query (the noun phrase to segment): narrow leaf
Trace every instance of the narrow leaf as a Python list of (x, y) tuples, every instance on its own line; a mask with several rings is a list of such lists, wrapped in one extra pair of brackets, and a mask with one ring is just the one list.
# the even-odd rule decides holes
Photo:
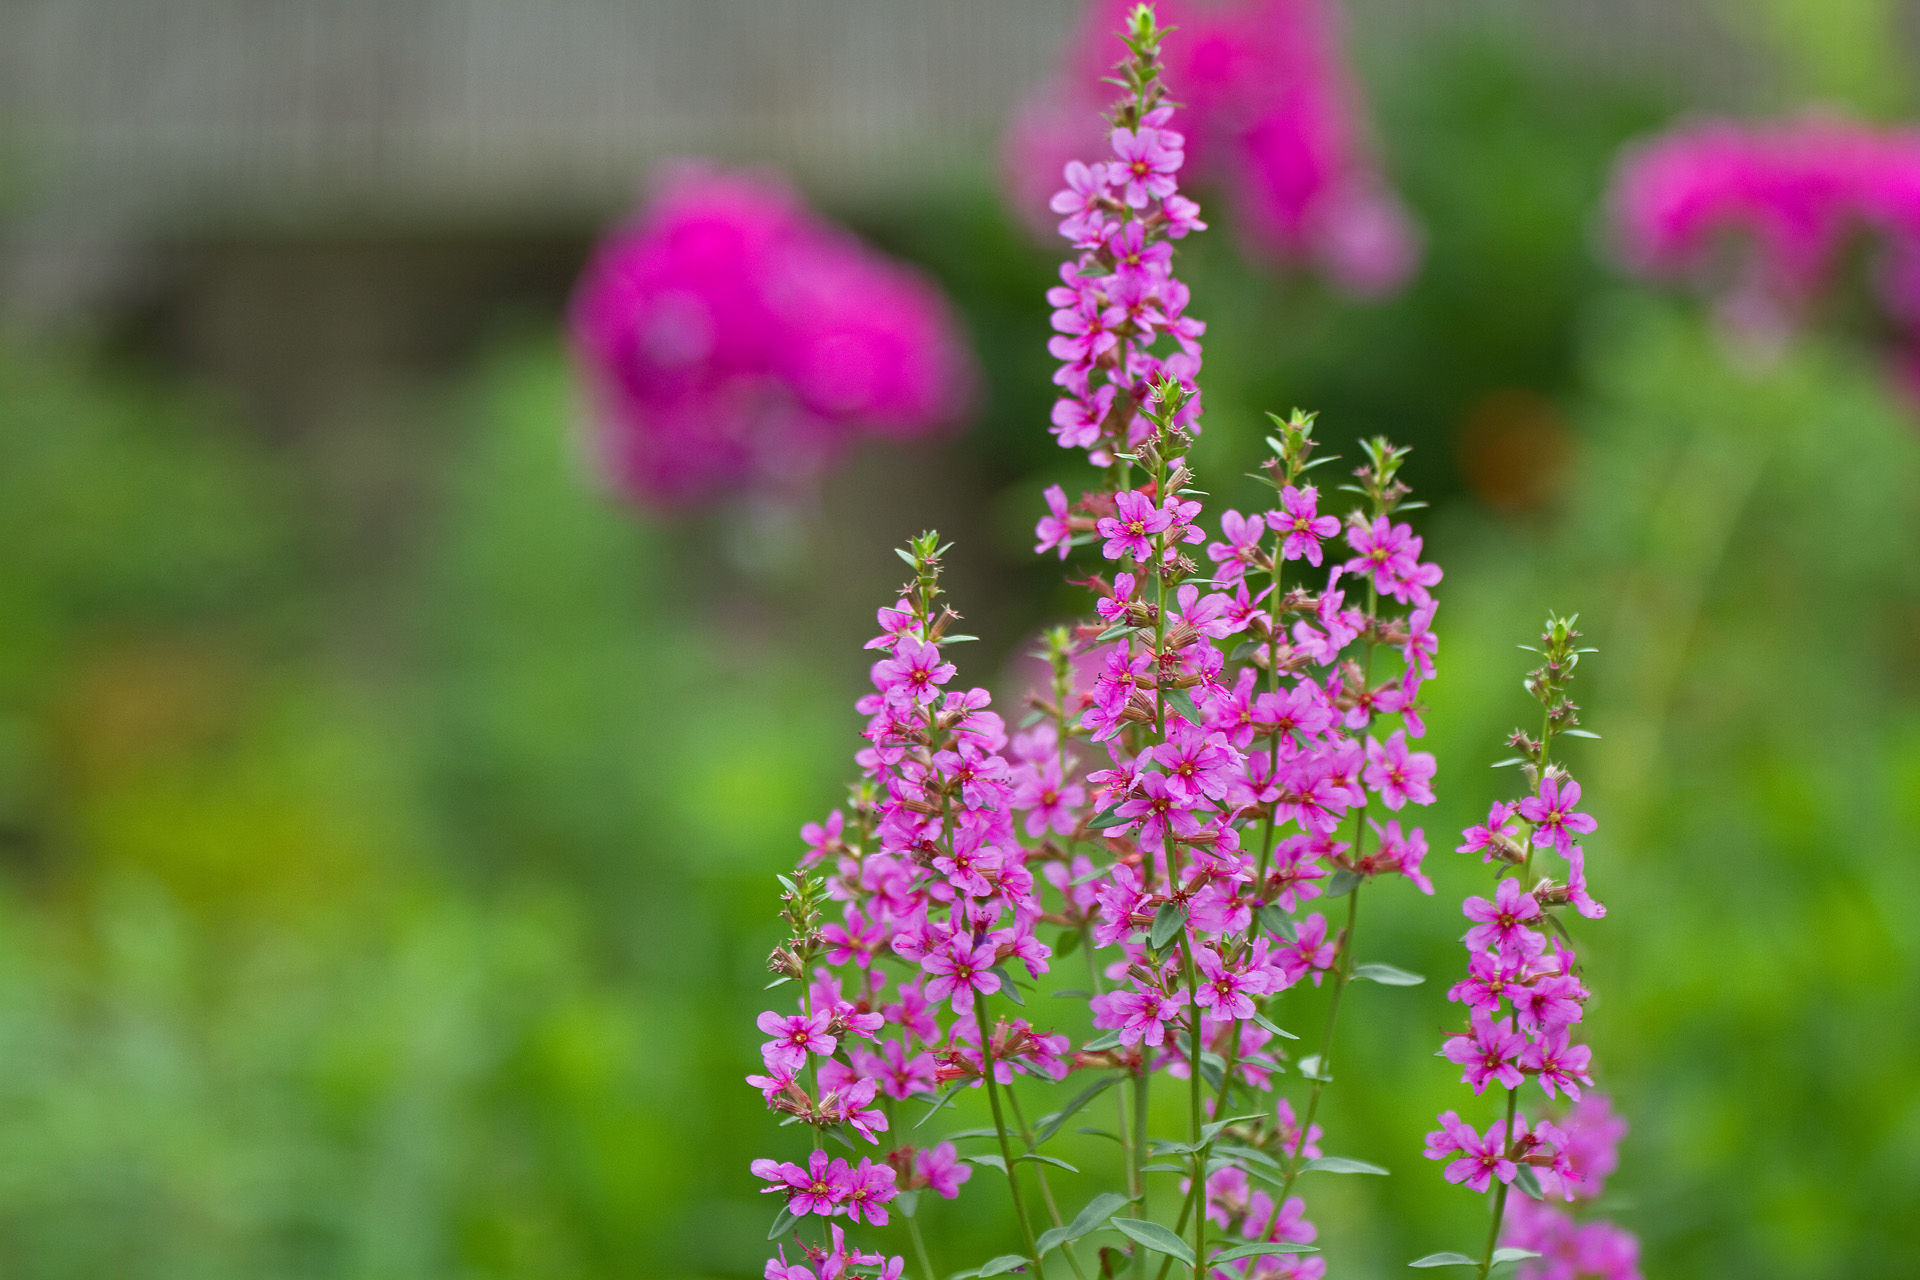
[(1130, 633), (1135, 629), (1132, 623), (1123, 621), (1110, 627), (1099, 635), (1096, 640), (1097, 644), (1110, 642)]
[(790, 1231), (798, 1220), (798, 1215), (794, 1214), (789, 1208), (783, 1205), (780, 1211), (767, 1235), (767, 1240), (772, 1241), (777, 1240)]
[(1187, 914), (1184, 906), (1171, 902), (1165, 902), (1157, 909), (1152, 922), (1149, 938), (1150, 945), (1155, 952), (1165, 948), (1173, 937), (1184, 929), (1187, 921)]
[(1220, 1144), (1213, 1149), (1216, 1154), (1230, 1158), (1237, 1162), (1249, 1162), (1278, 1171), (1282, 1167), (1271, 1156), (1259, 1149), (1236, 1144)]
[(1203, 1144), (1210, 1144), (1216, 1139), (1220, 1132), (1230, 1125), (1236, 1123), (1263, 1118), (1261, 1114), (1230, 1117), (1204, 1124), (1201, 1130), (1201, 1136)]
[(917, 1211), (917, 1207), (920, 1197), (920, 1190), (898, 1191), (889, 1206), (891, 1210), (899, 1212), (902, 1216), (912, 1218)]
[(1041, 1120), (1034, 1136), (1032, 1145), (1036, 1147), (1051, 1139), (1065, 1122), (1106, 1089), (1117, 1083), (1121, 1077), (1116, 1074), (1109, 1074), (1097, 1080), (1077, 1094), (1062, 1110)]
[(791, 977), (781, 976), (766, 984), (762, 990), (770, 990), (792, 981)]
[(915, 1123), (914, 1128), (918, 1128), (925, 1124), (931, 1117), (954, 1100), (963, 1085), (956, 1084), (940, 1097), (935, 1102), (923, 1116)]
[(1082, 989), (1065, 989), (1052, 993), (1051, 998), (1083, 1000), (1089, 999), (1092, 993)]
[(1346, 1174), (1361, 1173), (1365, 1174), (1386, 1175), (1389, 1171), (1382, 1167), (1365, 1162), (1348, 1158), (1328, 1156), (1323, 1156), (1308, 1161), (1301, 1166), (1301, 1171), (1323, 1171)]
[(1544, 1194), (1537, 1177), (1532, 1168), (1525, 1165), (1520, 1165), (1512, 1184), (1535, 1201), (1544, 1200)]
[(1601, 735), (1577, 728), (1559, 730), (1560, 736), (1571, 736), (1589, 739), (1599, 740)]
[(1007, 1173), (1007, 1167), (1002, 1157), (996, 1154), (963, 1157), (964, 1161), (983, 1167), (995, 1169), (1003, 1173)]
[(1172, 1257), (1190, 1267), (1195, 1265), (1196, 1260), (1190, 1245), (1165, 1226), (1151, 1221), (1129, 1218), (1114, 1218), (1111, 1223), (1123, 1233), (1150, 1250)]
[[(1117, 812), (1119, 804), (1089, 820), (1088, 825), (1089, 829), (1108, 829), (1113, 827), (1130, 825), (1135, 819), (1118, 817)], [(1099, 874), (1105, 874), (1104, 868)], [(1088, 878), (1097, 878), (1096, 875)]]
[(1361, 878), (1358, 873), (1346, 868), (1337, 869), (1329, 881), (1324, 896), (1330, 898), (1339, 898), (1353, 891), (1359, 885)]
[(1066, 1227), (1055, 1227), (1043, 1232), (1036, 1240), (1036, 1250), (1042, 1258), (1048, 1255), (1051, 1251), (1069, 1240)]
[(1253, 1021), (1271, 1033), (1282, 1038), (1290, 1040), (1299, 1040), (1298, 1036), (1281, 1028), (1256, 1010)]
[(1083, 1051), (1091, 1052), (1114, 1048), (1120, 1044), (1120, 1032), (1116, 1030), (1111, 1030), (1083, 1046)]
[(1013, 979), (1008, 973), (1003, 965), (997, 964), (991, 967), (990, 971), (1000, 977), (1002, 983), (998, 993), (1004, 996), (1018, 1006), (1024, 1007), (1025, 1001)]
[(1065, 1161), (1055, 1157), (1034, 1153), (1027, 1153), (1014, 1157), (1014, 1163), (1033, 1162), (1050, 1164), (1074, 1173), (1081, 1172), (1078, 1168)]
[(1367, 979), (1389, 986), (1408, 986), (1421, 984), (1425, 981), (1425, 977), (1389, 965), (1377, 963), (1358, 965), (1353, 972), (1353, 977)]
[(1154, 1163), (1141, 1166), (1141, 1172), (1165, 1172), (1187, 1174), (1191, 1172), (1190, 1165), (1174, 1163)]
[(1251, 1257), (1319, 1252), (1316, 1246), (1284, 1241), (1271, 1242), (1259, 1242), (1242, 1245), (1219, 1252), (1212, 1257), (1212, 1263), (1218, 1263)]
[(1322, 1070), (1322, 1055), (1312, 1055), (1300, 1059), (1298, 1063), (1298, 1070), (1303, 1077), (1323, 1083), (1331, 1083), (1333, 1077)]
[(1055, 1229), (1067, 1231), (1066, 1240), (1078, 1239), (1101, 1227), (1114, 1213), (1133, 1200), (1114, 1192), (1105, 1192), (1095, 1196), (1064, 1228)]
[(1054, 948), (1054, 956), (1059, 957), (1069, 956), (1077, 950), (1082, 940), (1082, 933), (1077, 929), (1063, 929), (1057, 938)]
[(1120, 1136), (1110, 1131), (1095, 1127), (1078, 1127), (1075, 1132), (1084, 1135), (1102, 1137), (1123, 1145), (1124, 1141)]
[(1009, 1254), (994, 1258), (974, 1272), (975, 1276), (983, 1278), (1007, 1273), (1025, 1267), (1031, 1261), (1022, 1254)]
[(1477, 1262), (1468, 1256), (1455, 1252), (1438, 1252), (1421, 1258), (1409, 1263), (1409, 1267), (1424, 1268), (1458, 1265), (1478, 1266)]
[(1203, 719), (1190, 693), (1184, 688), (1163, 690), (1166, 703), (1174, 708), (1193, 725), (1198, 726), (1203, 723)]
[(1297, 941), (1297, 928), (1294, 922), (1278, 904), (1265, 904), (1259, 908), (1257, 913), (1260, 925), (1267, 932), (1289, 942)]
[(976, 1138), (984, 1138), (989, 1137), (996, 1138), (1000, 1137), (1000, 1129), (988, 1127), (962, 1130), (946, 1135), (946, 1140), (953, 1141)]
[(1542, 1257), (1541, 1253), (1537, 1251), (1515, 1247), (1503, 1247), (1495, 1250), (1492, 1256), (1492, 1263), (1498, 1264)]

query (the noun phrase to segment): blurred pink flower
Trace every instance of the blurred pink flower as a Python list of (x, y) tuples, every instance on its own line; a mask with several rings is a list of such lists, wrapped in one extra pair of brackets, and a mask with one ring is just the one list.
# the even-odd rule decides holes
[[(1342, 61), (1337, 13), (1325, 0), (1229, 0), (1225, 3), (1162, 0), (1155, 6), (1162, 22), (1177, 28), (1163, 46), (1170, 99), (1179, 104), (1170, 124), (1185, 138), (1185, 171), (1224, 187), (1252, 250), (1274, 260), (1313, 262), (1347, 293), (1376, 297), (1402, 286), (1418, 263), (1418, 241), (1413, 225), (1368, 153), (1360, 97)], [(1115, 90), (1103, 80), (1124, 50), (1113, 34), (1134, 0), (1092, 0), (1056, 74), (1018, 109), (1002, 145), (1007, 188), (1019, 212), (1043, 234), (1054, 231), (1047, 210), (1070, 160), (1101, 149), (1103, 110)]]
[(964, 405), (971, 377), (971, 357), (939, 289), (913, 270), (879, 255), (809, 212), (789, 186), (765, 174), (729, 174), (690, 164), (670, 171), (649, 208), (602, 240), (578, 283), (570, 309), (571, 344), (590, 396), (596, 460), (619, 491), (649, 503), (683, 503), (736, 488), (783, 489), (812, 478), (860, 434), (911, 437), (953, 419)]
[(1812, 114), (1793, 120), (1758, 124), (1712, 121), (1684, 125), (1626, 151), (1617, 167), (1609, 203), (1618, 249), (1629, 267), (1646, 275), (1693, 279), (1715, 292), (1723, 319), (1748, 336), (1778, 340), (1792, 331), (1840, 266), (1849, 237), (1864, 233), (1881, 238), (1873, 283), (1890, 317), (1910, 332), (1909, 372), (1920, 371), (1920, 131), (1880, 129), (1828, 115)]

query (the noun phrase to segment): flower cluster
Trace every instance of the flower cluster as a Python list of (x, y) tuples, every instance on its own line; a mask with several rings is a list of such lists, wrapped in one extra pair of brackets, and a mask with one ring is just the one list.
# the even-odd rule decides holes
[[(1585, 1276), (1602, 1280), (1639, 1280), (1639, 1242), (1631, 1233), (1604, 1219), (1577, 1221), (1570, 1213), (1547, 1202), (1525, 1199), (1510, 1207), (1501, 1240), (1504, 1247), (1540, 1255), (1520, 1262), (1517, 1280), (1578, 1280)], [(1574, 1176), (1569, 1184), (1552, 1170), (1542, 1170), (1539, 1176), (1546, 1195), (1584, 1203), (1599, 1198), (1606, 1178), (1617, 1166), (1617, 1144), (1626, 1132), (1626, 1122), (1613, 1113), (1606, 1096), (1589, 1092), (1574, 1106), (1560, 1127), (1565, 1159)]]
[[(1637, 270), (1664, 277), (1694, 276), (1719, 293), (1724, 319), (1741, 332), (1775, 339), (1795, 326), (1841, 265), (1850, 235), (1872, 234), (1884, 245), (1873, 282), (1889, 318), (1909, 335), (1909, 364), (1920, 373), (1920, 132), (1882, 130), (1833, 117), (1819, 115), (1759, 126), (1712, 120), (1677, 129), (1630, 150), (1620, 162), (1611, 197), (1616, 232), (1625, 259)], [(1728, 238), (1746, 241), (1746, 250), (1730, 262), (1719, 250)]]
[[(913, 575), (879, 616), (858, 783), (847, 807), (806, 828), (799, 876), (786, 880), (789, 938), (770, 958), (776, 986), (798, 986), (798, 1008), (761, 1014), (763, 1072), (751, 1078), (770, 1108), (814, 1131), (807, 1160), (753, 1165), (784, 1207), (775, 1235), (815, 1214), (910, 1228), (921, 1189), (952, 1197), (963, 1179), (954, 1144), (985, 1138), (993, 1151), (964, 1158), (1005, 1176), (1024, 1250), (985, 1264), (989, 1276), (1024, 1264), (1035, 1277), (1055, 1248), (1080, 1272), (1072, 1242), (1096, 1230), (1120, 1231), (1136, 1249), (1205, 1258), (1221, 1280), (1322, 1276), (1296, 1180), (1311, 1171), (1372, 1168), (1320, 1154), (1315, 1112), (1330, 1076), (1333, 1018), (1316, 1054), (1294, 1059), (1269, 1011), (1295, 986), (1330, 986), (1333, 1012), (1353, 980), (1419, 981), (1385, 965), (1355, 965), (1354, 939), (1362, 891), (1384, 876), (1430, 893), (1413, 808), (1432, 802), (1433, 756), (1417, 750), (1420, 687), (1434, 673), (1433, 590), (1441, 576), (1403, 520), (1402, 450), (1371, 440), (1349, 486), (1358, 507), (1343, 518), (1307, 476), (1319, 466), (1310, 415), (1281, 420), (1262, 474), (1275, 492), (1271, 510), (1223, 513), (1214, 539), (1184, 456), (1199, 426), (1200, 326), (1173, 269), (1173, 243), (1203, 224), (1176, 184), (1185, 156), (1160, 84), (1162, 29), (1144, 4), (1127, 18), (1122, 99), (1102, 157), (1068, 165), (1054, 207), (1075, 253), (1055, 290), (1056, 439), (1087, 454), (1098, 481), (1074, 500), (1055, 486), (1037, 531), (1040, 553), (1084, 556), (1093, 616), (1045, 635), (1049, 685), (1031, 693), (1012, 731), (982, 689), (964, 687), (948, 654), (959, 616), (941, 600), (943, 545), (926, 533), (901, 552)], [(1099, 1196), (1069, 1222), (1053, 1198), (1042, 1148), (1074, 1112), (1114, 1087), (1127, 1191)], [(1023, 1017), (1024, 991), (1074, 951), (1085, 959), (1090, 1034), (1079, 1040)], [(923, 1149), (910, 1133), (968, 1090), (983, 1091), (993, 1124)], [(1145, 1196), (1145, 1176), (1168, 1167), (1185, 1173), (1184, 1207), (1173, 1228), (1114, 1214)], [(1148, 1092), (1164, 1076), (1186, 1095), (1187, 1133), (1176, 1139), (1149, 1134)], [(1031, 1123), (1018, 1094), (1075, 1075), (1083, 1081), (1072, 1103)], [(880, 1144), (883, 1160), (828, 1157), (826, 1137)], [(1270, 1092), (1287, 1071), (1307, 1082), (1303, 1113)], [(1043, 1231), (1026, 1199), (1036, 1183), (1052, 1227)], [(1302, 908), (1338, 902), (1339, 920)]]
[(811, 476), (862, 432), (898, 437), (919, 434), (958, 415), (972, 377), (970, 356), (940, 292), (931, 283), (811, 215), (788, 187), (770, 178), (683, 168), (671, 174), (647, 212), (600, 243), (570, 304), (571, 343), (587, 384), (596, 422), (595, 453), (616, 488), (646, 502), (684, 502), (736, 488), (789, 489)]
[[(1190, 168), (1226, 190), (1252, 249), (1266, 257), (1316, 263), (1339, 288), (1365, 297), (1392, 292), (1410, 276), (1419, 255), (1412, 223), (1368, 154), (1357, 89), (1342, 63), (1336, 7), (1325, 0), (1236, 0), (1212, 4), (1161, 0), (1159, 16), (1180, 33), (1168, 46), (1166, 81), (1179, 104), (1171, 123), (1189, 138)], [(1016, 114), (1004, 146), (1008, 185), (1017, 208), (1037, 215), (1051, 194), (1062, 164), (1091, 150), (1100, 141), (1092, 126), (1105, 93), (1114, 35), (1130, 5), (1126, 0), (1093, 0), (1057, 74)]]
[[(1447, 1110), (1427, 1138), (1426, 1157), (1445, 1161), (1444, 1178), (1480, 1193), (1496, 1187), (1495, 1224), (1481, 1274), (1502, 1258), (1493, 1251), (1511, 1185), (1536, 1202), (1552, 1194), (1565, 1201), (1598, 1194), (1585, 1180), (1612, 1170), (1612, 1146), (1623, 1129), (1599, 1099), (1583, 1098), (1583, 1087), (1591, 1087), (1590, 1049), (1571, 1040), (1588, 997), (1568, 932), (1554, 909), (1569, 906), (1582, 917), (1600, 919), (1606, 911), (1588, 892), (1580, 837), (1595, 830), (1595, 819), (1579, 810), (1581, 787), (1549, 754), (1556, 736), (1586, 736), (1566, 690), (1582, 653), (1572, 619), (1549, 618), (1539, 649), (1543, 661), (1525, 683), (1544, 711), (1540, 737), (1516, 730), (1509, 741), (1532, 790), (1516, 802), (1495, 802), (1485, 823), (1467, 828), (1458, 852), (1479, 854), (1498, 869), (1493, 896), (1466, 899), (1468, 975), (1448, 991), (1449, 1000), (1464, 1005), (1469, 1025), (1447, 1037), (1440, 1054), (1458, 1067), (1477, 1096), (1492, 1082), (1506, 1090), (1505, 1115), (1482, 1132)], [(1532, 1241), (1552, 1237), (1559, 1261), (1528, 1263), (1532, 1274), (1567, 1280), (1590, 1273), (1611, 1280), (1637, 1280), (1637, 1249), (1630, 1236), (1607, 1223), (1577, 1229), (1563, 1213), (1543, 1208), (1518, 1210), (1508, 1225), (1507, 1260), (1548, 1253)], [(1577, 1105), (1565, 1126), (1543, 1119), (1531, 1124), (1518, 1110), (1519, 1091), (1530, 1076), (1551, 1099), (1563, 1094)], [(1566, 865), (1564, 875), (1536, 874), (1536, 859), (1548, 850)], [(1465, 1255), (1437, 1255), (1467, 1263)]]

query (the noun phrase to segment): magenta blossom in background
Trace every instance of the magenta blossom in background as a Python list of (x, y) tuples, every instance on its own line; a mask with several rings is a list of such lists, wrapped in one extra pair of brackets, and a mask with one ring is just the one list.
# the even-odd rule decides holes
[(1812, 114), (1797, 119), (1750, 124), (1716, 120), (1683, 125), (1626, 151), (1616, 169), (1609, 203), (1619, 253), (1631, 270), (1653, 276), (1691, 280), (1715, 296), (1721, 316), (1737, 332), (1776, 343), (1804, 321), (1808, 309), (1841, 268), (1850, 239), (1864, 237), (1876, 242), (1869, 263), (1880, 304), (1907, 336), (1904, 375), (1910, 390), (1920, 392), (1920, 130), (1877, 128), (1830, 115)]
[[(1338, 15), (1329, 0), (1230, 0), (1220, 3), (1163, 0), (1155, 6), (1162, 21), (1179, 29), (1166, 48), (1165, 83), (1178, 107), (1171, 120), (1186, 146), (1185, 173), (1222, 186), (1251, 248), (1265, 258), (1316, 264), (1338, 288), (1363, 297), (1387, 294), (1404, 284), (1418, 261), (1418, 241), (1410, 219), (1382, 177), (1369, 150), (1360, 95), (1343, 61)], [(1046, 213), (1082, 215), (1091, 183), (1086, 165), (1069, 165), (1101, 149), (1100, 111), (1112, 93), (1104, 78), (1121, 49), (1113, 34), (1134, 0), (1092, 0), (1056, 74), (1018, 112), (1002, 145), (1007, 187), (1017, 209), (1042, 233), (1055, 226)], [(1121, 148), (1121, 176), (1130, 203), (1166, 171), (1132, 172), (1143, 161)], [(1064, 170), (1069, 189), (1057, 193)]]
[(884, 258), (807, 210), (794, 192), (775, 178), (687, 166), (671, 171), (647, 210), (603, 239), (575, 288), (569, 334), (594, 419), (594, 456), (616, 490), (648, 503), (685, 503), (736, 489), (777, 490), (803, 484), (863, 433), (908, 438), (955, 419), (967, 399), (972, 360), (939, 289), (908, 267)]

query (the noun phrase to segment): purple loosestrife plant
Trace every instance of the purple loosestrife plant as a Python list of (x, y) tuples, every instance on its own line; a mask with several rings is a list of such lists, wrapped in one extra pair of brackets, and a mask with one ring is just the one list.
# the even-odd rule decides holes
[[(1596, 830), (1593, 818), (1579, 811), (1580, 785), (1550, 756), (1556, 738), (1588, 736), (1566, 691), (1583, 650), (1572, 619), (1549, 618), (1541, 642), (1542, 664), (1527, 676), (1526, 687), (1543, 708), (1539, 738), (1517, 730), (1509, 738), (1529, 791), (1515, 802), (1494, 802), (1485, 823), (1467, 828), (1457, 852), (1478, 854), (1497, 869), (1494, 893), (1466, 899), (1468, 974), (1447, 993), (1468, 1014), (1468, 1026), (1447, 1036), (1440, 1055), (1462, 1067), (1462, 1080), (1479, 1096), (1493, 1083), (1505, 1090), (1504, 1113), (1482, 1132), (1449, 1109), (1427, 1137), (1426, 1156), (1445, 1161), (1444, 1178), (1492, 1197), (1491, 1224), (1479, 1259), (1460, 1253), (1434, 1253), (1411, 1264), (1416, 1267), (1473, 1266), (1481, 1280), (1499, 1263), (1518, 1261), (1520, 1280), (1639, 1280), (1637, 1240), (1608, 1221), (1579, 1223), (1546, 1200), (1592, 1200), (1616, 1163), (1614, 1149), (1625, 1128), (1601, 1095), (1591, 1093), (1590, 1050), (1572, 1041), (1588, 999), (1563, 908), (1597, 921), (1606, 911), (1587, 891), (1584, 854), (1576, 838)], [(1564, 1120), (1529, 1122), (1519, 1109), (1520, 1093), (1531, 1077), (1551, 1100), (1563, 1095), (1574, 1105)], [(1528, 1198), (1509, 1207), (1509, 1190), (1515, 1186)]]
[[(841, 1219), (909, 1245), (926, 1280), (939, 1280), (915, 1217), (925, 1192), (952, 1199), (984, 1168), (1010, 1199), (1022, 1247), (959, 1275), (1058, 1272), (1164, 1278), (1175, 1264), (1225, 1280), (1324, 1276), (1300, 1181), (1306, 1173), (1385, 1173), (1372, 1165), (1322, 1153), (1318, 1108), (1332, 1080), (1336, 1025), (1355, 981), (1410, 985), (1419, 977), (1357, 958), (1360, 900), (1403, 880), (1429, 894), (1415, 810), (1434, 799), (1417, 699), (1435, 669), (1434, 588), (1442, 576), (1405, 522), (1404, 450), (1374, 439), (1341, 498), (1316, 487), (1312, 416), (1279, 419), (1260, 476), (1275, 492), (1271, 511), (1221, 514), (1214, 539), (1185, 452), (1200, 428), (1201, 323), (1185, 313), (1189, 294), (1173, 273), (1172, 244), (1205, 224), (1177, 187), (1185, 153), (1160, 81), (1163, 28), (1144, 4), (1128, 15), (1107, 156), (1069, 164), (1054, 206), (1074, 253), (1053, 290), (1057, 441), (1086, 454), (1096, 473), (1078, 499), (1049, 488), (1036, 550), (1082, 563), (1073, 581), (1091, 591), (1091, 617), (1046, 633), (1049, 685), (1030, 694), (1011, 728), (947, 657), (959, 616), (943, 602), (941, 541), (928, 532), (900, 552), (912, 576), (879, 617), (860, 770), (848, 807), (806, 827), (798, 872), (783, 880), (789, 936), (769, 961), (784, 1006), (762, 1013), (763, 1071), (748, 1078), (786, 1125), (807, 1129), (808, 1149), (752, 1165), (778, 1203), (770, 1280), (821, 1280), (904, 1268), (902, 1254), (849, 1251)], [(1054, 1184), (1079, 1172), (1045, 1149), (1067, 1123), (1109, 1091), (1121, 1177), (1070, 1214)], [(1054, 994), (1084, 1001), (1092, 1034), (1063, 1034), (1026, 1005), (1026, 992), (1077, 951), (1089, 990)], [(1278, 1021), (1301, 984), (1328, 988), (1325, 1023), (1299, 1056)], [(963, 1090), (983, 1090), (992, 1127), (922, 1139), (917, 1135)], [(1153, 1133), (1152, 1090), (1163, 1076), (1185, 1115), (1178, 1133)], [(1555, 832), (1579, 830), (1562, 793)], [(1083, 1257), (1080, 1242), (1098, 1232), (1112, 1242)]]

